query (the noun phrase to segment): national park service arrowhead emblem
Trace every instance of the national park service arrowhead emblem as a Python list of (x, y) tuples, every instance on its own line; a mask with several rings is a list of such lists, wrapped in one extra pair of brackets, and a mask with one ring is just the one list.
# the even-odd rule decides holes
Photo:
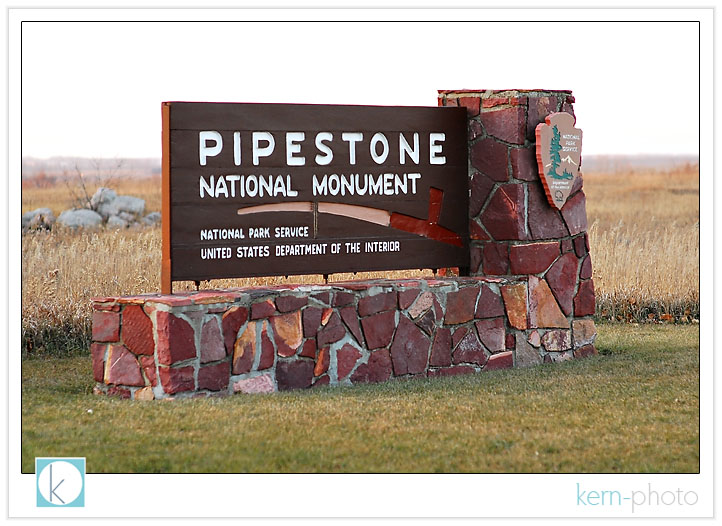
[(543, 184), (547, 198), (552, 205), (559, 209), (563, 207), (569, 196), (577, 178), (581, 176), (580, 170), (581, 158), (582, 131), (574, 127), (575, 117), (568, 113), (561, 112), (548, 115), (543, 123), (536, 126), (536, 152), (539, 174)]

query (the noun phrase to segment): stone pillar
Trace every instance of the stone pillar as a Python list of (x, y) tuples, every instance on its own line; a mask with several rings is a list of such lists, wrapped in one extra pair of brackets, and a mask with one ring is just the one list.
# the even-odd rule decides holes
[[(569, 329), (575, 327), (574, 335), (563, 335), (574, 341), (575, 355), (591, 352), (594, 330), (593, 322), (589, 317), (594, 314), (595, 302), (592, 269), (587, 232), (586, 200), (580, 177), (561, 212), (548, 203), (538, 173), (535, 148), (535, 128), (552, 112), (566, 112), (574, 115), (573, 104), (575, 100), (570, 91), (518, 90), (439, 90), (438, 106), (458, 106), (467, 108), (470, 188), (469, 220), (470, 242), (470, 272), (472, 276), (502, 277), (528, 281), (528, 330), (565, 326), (561, 319), (565, 318)], [(530, 333), (530, 341), (538, 336)]]

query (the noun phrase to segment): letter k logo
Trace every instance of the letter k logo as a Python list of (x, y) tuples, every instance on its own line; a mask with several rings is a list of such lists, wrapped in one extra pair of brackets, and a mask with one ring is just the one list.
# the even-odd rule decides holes
[(37, 499), (36, 506), (41, 507), (84, 507), (85, 458), (41, 458), (37, 457), (36, 462), (36, 483)]

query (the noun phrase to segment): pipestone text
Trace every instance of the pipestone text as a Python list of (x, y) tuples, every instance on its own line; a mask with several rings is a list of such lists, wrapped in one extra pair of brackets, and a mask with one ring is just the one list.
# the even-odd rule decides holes
[[(259, 166), (261, 159), (269, 157), (274, 153), (276, 146), (275, 135), (268, 131), (247, 132), (251, 137), (252, 166)], [(224, 146), (222, 133), (214, 130), (199, 131), (199, 166), (206, 166), (208, 158), (218, 156), (222, 151)], [(306, 139), (306, 132), (285, 132), (286, 166), (305, 166), (307, 162), (301, 145)], [(315, 134), (314, 145), (317, 153), (313, 158), (317, 166), (328, 166), (334, 160), (334, 150), (329, 146), (338, 140), (338, 135), (324, 130)], [(416, 132), (411, 133), (411, 143), (403, 132), (398, 132), (398, 142), (399, 164), (405, 165), (408, 160), (418, 165), (420, 161), (420, 134)], [(385, 163), (392, 148), (386, 133), (376, 132), (368, 142), (369, 153), (374, 162), (379, 165)], [(447, 136), (442, 132), (429, 132), (428, 137), (429, 164), (440, 165), (446, 164), (446, 158), (443, 154), (443, 145)], [(340, 139), (348, 145), (348, 153), (346, 159), (351, 166), (356, 164), (357, 144), (364, 142), (364, 134), (360, 132), (341, 132)], [(233, 131), (233, 161), (235, 166), (240, 166), (242, 162), (242, 135), (240, 131)]]
[[(415, 195), (417, 191), (417, 183), (423, 176), (417, 172), (408, 173), (383, 173), (376, 176), (372, 174), (325, 174), (321, 176), (314, 174), (312, 178), (312, 188), (313, 196), (380, 195)], [(238, 196), (242, 198), (268, 197), (297, 197), (299, 192), (292, 187), (291, 175), (249, 175), (229, 174), (209, 177), (199, 176), (199, 192), (200, 198), (210, 197), (215, 198), (234, 198)]]

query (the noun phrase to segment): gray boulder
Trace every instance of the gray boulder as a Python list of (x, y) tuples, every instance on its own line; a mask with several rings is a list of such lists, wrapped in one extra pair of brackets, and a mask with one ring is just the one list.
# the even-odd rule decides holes
[(123, 212), (136, 216), (141, 216), (145, 209), (145, 200), (137, 197), (132, 196), (120, 195), (107, 204), (108, 215), (119, 215)]
[(51, 229), (56, 220), (56, 219), (52, 211), (48, 208), (39, 208), (37, 209), (23, 214), (21, 220), (22, 230), (25, 231), (32, 229), (44, 229), (48, 230)]
[(103, 218), (99, 213), (88, 209), (78, 209), (74, 210), (67, 210), (61, 213), (57, 220), (58, 223), (71, 228), (93, 228), (98, 227), (101, 225)]
[(152, 226), (160, 223), (161, 221), (161, 213), (159, 212), (152, 212), (145, 216), (142, 220), (142, 221), (145, 225)]
[(106, 224), (107, 228), (116, 229), (122, 229), (128, 227), (128, 222), (118, 216), (110, 216), (108, 219)]
[(92, 209), (97, 210), (103, 205), (105, 205), (113, 201), (117, 196), (116, 192), (109, 188), (101, 187), (96, 190), (90, 201), (90, 205)]

